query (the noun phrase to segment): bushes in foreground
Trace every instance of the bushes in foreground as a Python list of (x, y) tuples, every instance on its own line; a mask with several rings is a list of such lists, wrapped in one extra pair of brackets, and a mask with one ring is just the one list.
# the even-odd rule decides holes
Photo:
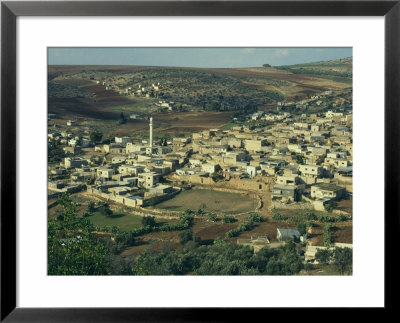
[(147, 250), (137, 258), (132, 271), (135, 274), (160, 275), (184, 275), (188, 274), (195, 275), (290, 275), (297, 274), (303, 267), (301, 257), (297, 254), (295, 245), (291, 243), (276, 249), (263, 248), (258, 253), (254, 254), (253, 249), (248, 246), (242, 246), (232, 243), (222, 242), (211, 245), (198, 245), (193, 242), (188, 242), (184, 248), (172, 251), (165, 251)]

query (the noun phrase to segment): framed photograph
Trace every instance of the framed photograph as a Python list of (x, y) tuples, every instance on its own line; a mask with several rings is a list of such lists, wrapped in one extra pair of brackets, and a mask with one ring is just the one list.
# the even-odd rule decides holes
[(393, 237), (398, 234), (399, 110), (400, 5), (398, 1), (60, 1), (3, 1), (1, 7), (1, 179), (1, 320), (6, 322), (35, 321), (70, 322), (101, 321), (235, 321), (236, 311), (252, 311), (276, 308), (393, 308), (387, 281), (399, 282), (389, 269), (394, 268), (390, 256), (397, 253)]

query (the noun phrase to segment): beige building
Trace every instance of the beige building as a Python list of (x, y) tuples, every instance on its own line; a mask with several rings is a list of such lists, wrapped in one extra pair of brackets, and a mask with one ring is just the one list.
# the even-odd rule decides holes
[(266, 146), (267, 142), (266, 139), (258, 139), (254, 140), (250, 139), (248, 139), (244, 141), (244, 147), (247, 151), (254, 152), (258, 152), (262, 151), (262, 146)]
[(139, 185), (144, 186), (142, 187), (148, 188), (152, 187), (157, 183), (159, 182), (160, 175), (155, 173), (156, 172), (150, 172), (146, 173), (142, 173), (138, 175), (138, 181)]
[(115, 173), (114, 169), (106, 167), (99, 167), (96, 173), (97, 177), (102, 178), (110, 179)]
[(311, 186), (311, 197), (317, 199), (322, 199), (326, 198), (339, 200), (340, 199), (345, 196), (346, 191), (345, 188), (338, 186), (334, 184), (329, 184), (321, 183), (323, 184), (318, 184)]

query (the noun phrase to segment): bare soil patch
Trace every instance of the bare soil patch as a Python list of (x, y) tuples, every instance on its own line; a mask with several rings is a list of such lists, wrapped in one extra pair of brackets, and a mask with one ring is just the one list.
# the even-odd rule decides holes
[(353, 198), (339, 201), (335, 208), (336, 209), (346, 212), (350, 214), (352, 214), (353, 207), (353, 203), (352, 199)]

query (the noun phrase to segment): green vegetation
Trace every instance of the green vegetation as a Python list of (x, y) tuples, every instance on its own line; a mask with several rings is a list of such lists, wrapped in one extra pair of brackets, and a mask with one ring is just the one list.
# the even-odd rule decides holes
[(303, 74), (320, 75), (324, 75), (342, 77), (349, 78), (353, 77), (351, 72), (340, 72), (332, 70), (314, 69), (301, 67), (297, 68), (289, 67), (277, 67), (280, 69), (285, 70), (294, 74)]
[[(302, 259), (298, 254), (296, 245), (290, 241), (283, 247), (272, 249), (265, 247), (255, 254), (251, 247), (238, 245), (225, 241), (221, 238), (215, 239), (213, 244), (204, 244), (200, 239), (196, 239), (191, 228), (194, 217), (186, 212), (179, 217), (179, 223), (173, 224), (159, 224), (154, 217), (138, 217), (136, 229), (126, 231), (122, 230), (116, 226), (100, 228), (100, 232), (95, 234), (95, 228), (87, 218), (77, 216), (78, 204), (73, 202), (68, 195), (64, 194), (57, 200), (63, 208), (57, 217), (49, 218), (48, 231), (48, 253), (49, 257), (48, 268), (49, 275), (224, 275), (296, 275), (303, 269)], [(165, 248), (160, 251), (155, 249), (147, 249), (138, 256), (125, 261), (119, 254), (128, 247), (135, 245), (137, 237), (145, 233), (180, 230), (179, 239), (182, 247), (176, 250)], [(318, 253), (317, 257), (321, 263), (332, 263), (342, 275), (351, 269), (352, 259), (351, 249), (336, 249), (326, 254)], [(241, 224), (233, 231), (234, 235), (247, 230), (262, 219), (257, 213), (253, 213), (248, 216), (247, 222)], [(100, 203), (96, 205), (90, 202), (85, 210), (95, 212), (90, 216), (90, 220), (97, 216), (114, 221), (124, 219), (127, 215), (117, 219), (110, 218), (100, 213), (98, 209), (103, 208), (107, 209), (106, 203)]]
[(118, 120), (119, 124), (125, 124), (127, 121), (126, 117), (124, 116), (123, 112), (120, 113), (119, 122)]
[(107, 248), (93, 235), (94, 228), (86, 218), (77, 218), (77, 209), (78, 205), (71, 200), (68, 195), (63, 194), (59, 197), (58, 202), (62, 207), (62, 212), (55, 218), (48, 218), (48, 275), (106, 275), (110, 273), (110, 269), (107, 260)]
[(58, 81), (49, 81), (48, 84), (48, 94), (49, 98), (93, 98), (92, 94), (88, 91), (77, 86), (73, 84), (61, 83)]
[(49, 138), (48, 145), (48, 163), (56, 163), (61, 162), (64, 157), (66, 157), (66, 155), (62, 148), (63, 147), (60, 143), (60, 140), (50, 139)]
[(322, 264), (332, 264), (336, 269), (342, 275), (346, 273), (351, 273), (352, 269), (352, 263), (353, 259), (352, 254), (352, 249), (336, 247), (332, 249), (319, 249), (315, 256), (317, 261)]
[(227, 232), (226, 233), (226, 238), (230, 238), (238, 236), (243, 232), (251, 230), (254, 226), (254, 223), (253, 218), (260, 221), (258, 221), (256, 222), (261, 222), (261, 218), (255, 217), (254, 215), (250, 215), (248, 218), (247, 222), (240, 224), (237, 228), (230, 230)]
[(247, 246), (242, 246), (218, 240), (218, 242), (212, 245), (199, 245), (195, 242), (186, 242), (184, 248), (174, 251), (165, 251), (158, 252), (154, 250), (147, 250), (138, 257), (132, 270), (133, 274), (140, 275), (185, 275), (189, 274), (194, 275), (293, 275), (298, 273), (303, 267), (302, 261), (296, 251), (296, 247), (291, 241), (283, 247), (275, 249), (263, 248), (255, 255), (251, 247)]
[(329, 249), (320, 249), (316, 252), (315, 257), (315, 258), (319, 263), (324, 264), (329, 264), (332, 253), (331, 252)]
[(219, 221), (218, 220), (218, 218), (216, 214), (212, 212), (210, 212), (208, 216), (210, 221), (215, 222)]
[(274, 221), (283, 223), (284, 222), (297, 225), (301, 223), (306, 223), (310, 224), (314, 222), (326, 223), (345, 222), (351, 220), (351, 216), (346, 215), (342, 214), (336, 215), (330, 215), (322, 214), (316, 215), (321, 212), (309, 210), (303, 213), (290, 216), (282, 214), (275, 212), (272, 217)]
[(279, 222), (285, 222), (288, 218), (288, 216), (278, 213), (274, 213), (272, 217), (273, 220)]
[(193, 241), (194, 239), (194, 235), (192, 229), (188, 229), (183, 231), (179, 234), (180, 242), (180, 244), (183, 245), (187, 243), (189, 241)]
[(262, 217), (258, 214), (254, 212), (252, 213), (248, 216), (248, 221), (253, 222), (262, 222)]
[(141, 221), (141, 222), (144, 227), (148, 226), (153, 227), (156, 225), (155, 217), (149, 216), (144, 216)]
[(343, 82), (343, 79), (348, 80), (352, 78), (352, 57), (330, 61), (324, 61), (293, 65), (282, 66), (276, 67), (276, 68), (288, 71), (295, 74), (307, 74), (316, 75), (331, 79), (339, 78), (338, 82)]
[(102, 137), (103, 137), (103, 133), (100, 131), (96, 129), (94, 130), (90, 133), (90, 141), (94, 144), (95, 144), (101, 141)]
[(329, 223), (325, 225), (323, 233), (323, 242), (324, 246), (328, 246), (327, 247), (331, 246), (332, 242), (331, 232), (333, 231), (333, 227), (332, 224)]
[(222, 222), (225, 223), (232, 223), (237, 222), (237, 219), (235, 217), (231, 216), (224, 215), (222, 219)]
[(121, 216), (112, 217), (108, 217), (104, 215), (99, 212), (95, 212), (88, 218), (93, 225), (98, 228), (111, 227), (116, 226), (122, 231), (128, 231), (133, 230), (141, 226), (141, 221), (142, 217), (137, 215), (131, 214), (117, 213)]

